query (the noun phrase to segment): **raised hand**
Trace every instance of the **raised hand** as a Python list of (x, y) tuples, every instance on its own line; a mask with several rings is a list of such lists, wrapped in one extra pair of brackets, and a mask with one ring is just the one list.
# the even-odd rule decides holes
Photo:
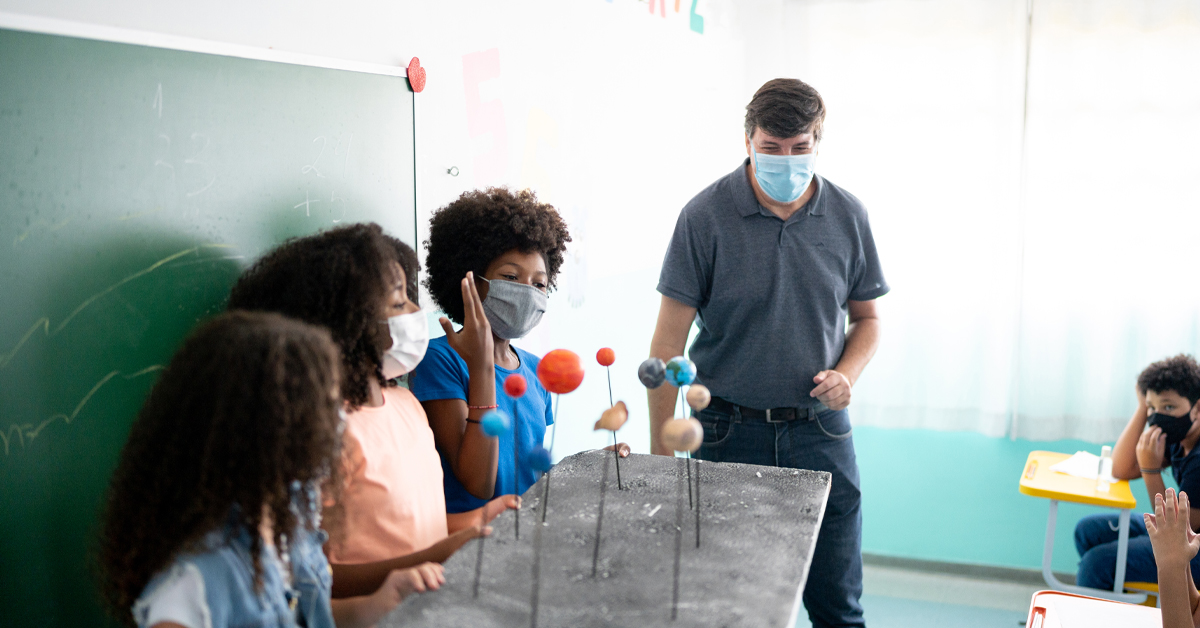
[(468, 272), (461, 284), (462, 296), (464, 307), (464, 318), (462, 328), (456, 332), (448, 318), (442, 317), (439, 321), (446, 334), (448, 343), (467, 364), (469, 369), (476, 371), (494, 367), (494, 342), (492, 333), (477, 290), (472, 272)]
[(1155, 515), (1144, 514), (1144, 518), (1151, 541), (1157, 565), (1188, 565), (1200, 550), (1200, 536), (1193, 531), (1190, 524), (1190, 504), (1186, 493), (1180, 492), (1177, 499), (1174, 489), (1168, 487), (1165, 494), (1155, 495)]

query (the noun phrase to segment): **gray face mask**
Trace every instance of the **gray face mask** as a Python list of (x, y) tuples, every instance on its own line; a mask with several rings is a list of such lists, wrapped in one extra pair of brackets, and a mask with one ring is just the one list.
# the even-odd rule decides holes
[(482, 305), (493, 332), (497, 337), (508, 340), (522, 338), (538, 325), (547, 307), (548, 301), (546, 293), (535, 287), (520, 283), (503, 280), (483, 280), (489, 284), (488, 296), (483, 300)]

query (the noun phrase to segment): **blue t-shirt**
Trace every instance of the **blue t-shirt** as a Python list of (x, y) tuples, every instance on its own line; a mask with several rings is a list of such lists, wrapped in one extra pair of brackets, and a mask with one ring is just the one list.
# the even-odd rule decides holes
[[(542, 446), (547, 426), (553, 423), (550, 393), (543, 388), (536, 375), (539, 357), (513, 346), (521, 365), (516, 369), (495, 368), (497, 406), (511, 418), (515, 416), (521, 461), (515, 494), (522, 494), (537, 481), (539, 474), (524, 462), (534, 446)], [(426, 355), (413, 372), (409, 381), (410, 389), (419, 401), (450, 399), (468, 400), (469, 376), (467, 365), (443, 336), (430, 341)], [(481, 507), (488, 501), (472, 496), (461, 484), (451, 468), (447, 456), (439, 450), (442, 462), (447, 513), (460, 513)], [(513, 431), (499, 436), (499, 460), (493, 497), (514, 493), (514, 468)], [(528, 384), (526, 394), (518, 400), (504, 394), (504, 380), (513, 373), (521, 374)]]

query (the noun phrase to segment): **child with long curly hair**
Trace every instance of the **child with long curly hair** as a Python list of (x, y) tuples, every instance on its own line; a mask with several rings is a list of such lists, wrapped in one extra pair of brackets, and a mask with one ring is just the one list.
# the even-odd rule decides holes
[[(522, 457), (542, 445), (547, 427), (554, 421), (549, 394), (536, 377), (539, 358), (511, 344), (526, 335), (540, 322), (564, 259), (566, 244), (571, 240), (567, 227), (555, 208), (539, 201), (531, 190), (513, 192), (505, 188), (470, 191), (434, 213), (431, 219), (426, 261), (429, 292), (447, 316), (439, 321), (447, 334), (430, 342), (427, 356), (414, 371), (410, 385), (427, 412), (444, 468), (446, 504), (449, 512), (469, 511), (502, 494), (522, 494), (537, 480), (538, 472), (527, 463), (514, 472), (514, 436)], [(463, 444), (481, 438), (481, 415), (495, 406), (518, 419), (514, 429), (499, 437), (499, 459), (468, 456)], [(504, 396), (497, 400), (494, 390), (511, 374), (521, 374), (529, 385), (526, 394), (518, 399)], [(623, 442), (616, 447), (627, 457), (629, 447)], [(456, 331), (450, 321), (462, 326)]]
[[(326, 528), (332, 536), (325, 549), (333, 570), (333, 597), (360, 595), (376, 589), (392, 570), (430, 561), (442, 562), (469, 540), (487, 532), (483, 525), (518, 501), (512, 496), (479, 505), (479, 510), (448, 516), (443, 491), (442, 469), (426, 413), (410, 392), (390, 380), (420, 363), (429, 340), (425, 315), (417, 304), (417, 257), (411, 247), (388, 235), (377, 224), (354, 224), (286, 242), (254, 263), (235, 284), (230, 297), (230, 308), (277, 312), (327, 329), (341, 350), (343, 378), (341, 389), (347, 417), (341, 468), (344, 479), (340, 498), (326, 510)], [(461, 444), (464, 455), (495, 460), (496, 440), (480, 434), (478, 438)]]
[(319, 528), (320, 485), (337, 486), (340, 441), (339, 354), (326, 331), (275, 314), (226, 313), (196, 329), (163, 372), (134, 423), (110, 484), (104, 516), (99, 558), (103, 591), (112, 614), (124, 624), (146, 627), (306, 626), (310, 628), (366, 626), (375, 623), (411, 591), (437, 587), (443, 582), (440, 565), (429, 564), (393, 574), (370, 596), (331, 601), (328, 565), (320, 549), (326, 535)]

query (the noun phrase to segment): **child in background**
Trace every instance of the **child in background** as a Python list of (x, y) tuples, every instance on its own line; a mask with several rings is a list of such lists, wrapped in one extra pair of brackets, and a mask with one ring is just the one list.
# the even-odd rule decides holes
[[(514, 476), (513, 445), (514, 433), (522, 456), (542, 445), (547, 427), (554, 421), (549, 395), (536, 376), (539, 358), (510, 344), (528, 334), (541, 320), (570, 240), (566, 225), (554, 208), (538, 201), (532, 191), (511, 192), (503, 187), (467, 193), (432, 215), (427, 250), (427, 288), (447, 317), (439, 320), (447, 335), (430, 341), (428, 355), (414, 371), (410, 386), (428, 414), (442, 460), (448, 512), (465, 512), (479, 507), (499, 494), (522, 494), (538, 479), (538, 472), (528, 464), (521, 464), (519, 477)], [(514, 430), (499, 437), (498, 458), (466, 455), (467, 445), (483, 438), (480, 420), (489, 409), (496, 407), (518, 420)], [(495, 392), (511, 374), (521, 374), (529, 385), (526, 394), (517, 400)], [(628, 455), (628, 445), (619, 445), (623, 456)], [(450, 321), (464, 326), (457, 332)]]
[(1187, 493), (1181, 491), (1176, 499), (1173, 489), (1167, 488), (1165, 495), (1157, 494), (1154, 499), (1155, 515), (1143, 514), (1144, 522), (1151, 540), (1158, 571), (1159, 596), (1163, 628), (1194, 628), (1200, 625), (1200, 593), (1195, 586), (1192, 574), (1191, 562), (1200, 550), (1200, 536), (1196, 535), (1190, 523), (1191, 514)]
[(386, 235), (376, 224), (356, 224), (289, 241), (264, 256), (241, 276), (231, 292), (230, 308), (276, 312), (328, 329), (341, 351), (343, 377), (341, 392), (347, 415), (341, 471), (345, 481), (339, 499), (325, 511), (325, 526), (332, 536), (325, 549), (333, 570), (333, 596), (340, 597), (374, 591), (392, 570), (430, 561), (442, 562), (469, 540), (485, 532), (483, 525), (515, 502), (514, 497), (481, 505), (482, 512), (448, 516), (443, 495), (441, 467), (425, 412), (409, 391), (388, 381), (421, 362), (428, 340), (427, 322), (416, 302), (417, 257), (410, 247)]
[(410, 592), (437, 588), (443, 581), (439, 564), (394, 572), (372, 596), (332, 601), (328, 566), (320, 549), (325, 534), (319, 530), (320, 484), (337, 476), (339, 413), (337, 350), (324, 330), (276, 315), (233, 312), (202, 325), (187, 340), (163, 372), (134, 423), (110, 484), (103, 521), (100, 560), (104, 593), (113, 615), (124, 624), (151, 627), (211, 628), (261, 626), (318, 628), (368, 626), (379, 620)]
[[(1200, 366), (1190, 355), (1179, 355), (1149, 365), (1137, 378), (1138, 408), (1118, 439), (1113, 451), (1113, 475), (1119, 479), (1143, 478), (1151, 503), (1166, 490), (1161, 475), (1168, 463), (1181, 492), (1200, 495), (1200, 452), (1196, 447), (1200, 435)], [(1084, 517), (1075, 528), (1075, 541), (1081, 560), (1077, 576), (1077, 585), (1111, 590), (1114, 582), (1118, 536), (1118, 514), (1100, 514)], [(1126, 581), (1156, 582), (1158, 572), (1150, 539), (1143, 523), (1135, 518), (1130, 521), (1127, 557)], [(1200, 513), (1190, 513), (1192, 530), (1200, 527)], [(1194, 576), (1200, 580), (1200, 560), (1192, 560), (1191, 566)]]

